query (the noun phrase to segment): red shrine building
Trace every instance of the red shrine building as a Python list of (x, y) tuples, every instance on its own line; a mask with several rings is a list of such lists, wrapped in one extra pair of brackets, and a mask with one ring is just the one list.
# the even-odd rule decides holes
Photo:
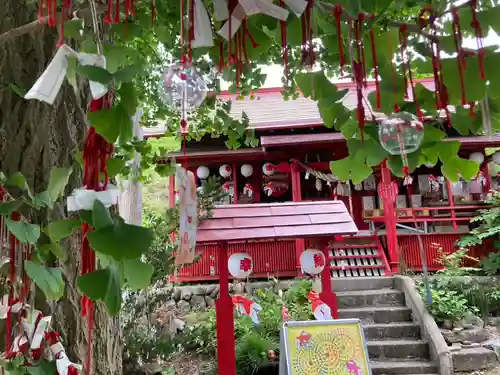
[[(329, 169), (329, 161), (341, 159), (347, 156), (346, 140), (341, 133), (324, 126), (315, 102), (302, 96), (295, 100), (284, 101), (280, 89), (261, 89), (251, 98), (237, 100), (235, 95), (226, 92), (220, 95), (220, 100), (232, 100), (231, 114), (238, 119), (245, 113), (260, 142), (258, 147), (228, 150), (223, 139), (206, 139), (188, 143), (186, 152), (175, 154), (177, 162), (187, 165), (199, 180), (212, 176), (220, 177), (222, 186), (230, 192), (227, 203), (237, 206), (261, 203), (297, 202), (343, 200), (358, 229), (358, 234), (333, 238), (329, 243), (330, 270), (332, 278), (389, 275), (406, 269), (421, 270), (422, 264), (416, 233), (421, 232), (429, 271), (441, 268), (438, 260), (441, 253), (450, 253), (456, 250), (456, 241), (469, 230), (470, 220), (484, 204), (490, 189), (497, 188), (496, 165), (485, 153), (487, 148), (500, 147), (500, 136), (462, 136), (450, 133), (448, 139), (461, 141), (460, 156), (481, 162), (481, 172), (476, 180), (453, 183), (442, 177), (439, 165), (421, 166), (412, 173), (412, 187), (408, 190), (401, 179), (395, 178), (384, 164), (376, 167), (373, 175), (358, 185), (337, 182)], [(249, 241), (234, 241), (227, 245), (229, 254), (245, 252), (252, 256), (254, 264), (253, 277), (294, 277), (300, 274), (299, 256), (304, 250), (313, 246), (307, 239), (255, 240)], [(183, 267), (178, 274), (179, 281), (192, 281), (217, 280), (219, 273), (219, 244), (201, 243), (196, 248), (203, 258), (195, 264)], [(384, 208), (384, 199), (379, 196), (377, 188), (381, 181), (387, 182), (394, 181), (399, 187), (393, 208)], [(345, 106), (352, 110), (356, 105), (356, 92), (354, 83), (339, 83), (338, 89), (350, 89), (343, 101)], [(171, 176), (170, 187), (170, 204), (175, 205), (175, 181)], [(419, 82), (429, 89), (434, 89), (433, 79), (424, 79)], [(375, 90), (375, 85), (369, 83), (365, 94)], [(475, 249), (473, 256), (479, 256), (485, 249)], [(145, 136), (155, 136), (150, 130)], [(299, 226), (304, 223), (288, 223)]]

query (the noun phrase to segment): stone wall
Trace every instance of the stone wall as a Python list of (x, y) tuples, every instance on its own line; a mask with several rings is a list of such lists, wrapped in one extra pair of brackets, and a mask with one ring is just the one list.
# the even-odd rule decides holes
[[(174, 309), (172, 308), (176, 308), (184, 312), (197, 311), (204, 311), (215, 306), (215, 302), (219, 295), (219, 284), (201, 284), (199, 285), (171, 286), (166, 287), (163, 292), (170, 297), (163, 307)], [(231, 295), (250, 295), (261, 289), (267, 289), (272, 288), (277, 291), (280, 289), (285, 291), (291, 287), (295, 281), (293, 280), (287, 280), (276, 283), (270, 282), (260, 282), (248, 283), (242, 282), (229, 284), (229, 290)]]

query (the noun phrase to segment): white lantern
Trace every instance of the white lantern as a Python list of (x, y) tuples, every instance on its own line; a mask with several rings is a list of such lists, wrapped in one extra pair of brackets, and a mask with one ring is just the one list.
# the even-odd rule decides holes
[(199, 179), (203, 180), (208, 178), (210, 173), (209, 169), (205, 166), (199, 166), (196, 171), (196, 173)]
[(470, 153), (469, 160), (477, 162), (478, 164), (482, 164), (484, 161), (485, 157), (483, 153), (479, 152), (475, 152), (471, 154)]
[(263, 173), (267, 176), (272, 176), (274, 173), (275, 168), (273, 164), (269, 163), (265, 163), (262, 168)]
[(300, 263), (302, 272), (311, 275), (316, 275), (321, 273), (325, 267), (325, 257), (322, 251), (315, 249), (307, 249), (301, 254), (300, 259)]
[(492, 160), (497, 164), (500, 164), (500, 152), (499, 151), (495, 152), (492, 156)]
[(230, 166), (226, 164), (223, 164), (219, 169), (219, 174), (224, 178), (228, 178), (231, 176), (232, 170)]
[(436, 165), (431, 163), (428, 163), (424, 164), (425, 167), (430, 168), (436, 167), (434, 166)]
[(242, 165), (240, 170), (242, 175), (247, 178), (251, 176), (253, 173), (253, 166), (249, 164), (245, 164), (243, 165)]
[(229, 257), (228, 262), (228, 268), (229, 272), (234, 278), (239, 279), (244, 279), (248, 277), (252, 273), (253, 269), (253, 261), (251, 256), (245, 253), (234, 253)]

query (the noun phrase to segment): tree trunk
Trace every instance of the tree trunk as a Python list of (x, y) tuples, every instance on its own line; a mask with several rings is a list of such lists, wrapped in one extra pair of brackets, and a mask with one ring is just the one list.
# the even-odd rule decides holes
[[(23, 89), (29, 89), (50, 62), (56, 50), (57, 30), (45, 26), (36, 26), (31, 33), (12, 37), (9, 41), (0, 41), (0, 170), (8, 175), (20, 170), (36, 193), (46, 189), (50, 170), (53, 166), (68, 166), (73, 163), (75, 152), (81, 149), (87, 128), (85, 113), (88, 97), (88, 90), (84, 89), (76, 94), (70, 85), (65, 83), (53, 106), (33, 100), (27, 101), (15, 94), (8, 86), (13, 84)], [(67, 242), (69, 260), (63, 265), (67, 284), (65, 298), (53, 306), (54, 328), (60, 332), (69, 357), (76, 363), (84, 363), (87, 353), (87, 336), (86, 319), (81, 317), (80, 295), (76, 289), (75, 282), (79, 271), (80, 253), (80, 240), (78, 235)], [(95, 319), (95, 327), (92, 340), (93, 348), (92, 352), (93, 374), (113, 375), (122, 373), (121, 357), (122, 353), (120, 329), (118, 318), (110, 319), (100, 303), (96, 308)], [(14, 28), (31, 22), (36, 19), (36, 1), (0, 0), (0, 35)], [(81, 171), (75, 171), (68, 190), (81, 184)], [(57, 215), (64, 215), (61, 207)]]

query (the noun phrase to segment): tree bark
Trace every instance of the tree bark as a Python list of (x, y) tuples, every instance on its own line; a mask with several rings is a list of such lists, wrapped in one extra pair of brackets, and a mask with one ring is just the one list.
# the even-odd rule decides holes
[[(57, 30), (47, 27), (36, 27), (32, 32), (12, 39), (0, 44), (0, 170), (8, 175), (20, 170), (36, 193), (45, 190), (47, 186), (50, 169), (55, 166), (72, 166), (76, 150), (81, 150), (84, 138), (88, 127), (85, 120), (85, 113), (88, 97), (87, 87), (76, 94), (70, 85), (64, 84), (58, 97), (52, 106), (34, 100), (26, 101), (8, 87), (13, 84), (23, 89), (29, 89), (50, 62), (56, 50)], [(67, 242), (69, 259), (63, 266), (67, 285), (64, 299), (52, 306), (54, 328), (61, 333), (68, 356), (76, 363), (85, 363), (87, 352), (87, 330), (86, 319), (81, 318), (80, 295), (76, 288), (76, 278), (79, 272), (80, 252), (80, 238), (76, 235)], [(121, 355), (122, 351), (120, 329), (118, 318), (110, 319), (102, 305), (97, 304), (95, 315), (95, 326), (92, 339), (92, 373), (101, 375), (120, 375), (122, 371)], [(36, 19), (36, 2), (25, 0), (0, 0), (0, 34), (30, 22)], [(68, 191), (81, 183), (81, 171), (75, 171), (68, 187)], [(64, 210), (60, 208), (56, 215), (64, 215)]]

